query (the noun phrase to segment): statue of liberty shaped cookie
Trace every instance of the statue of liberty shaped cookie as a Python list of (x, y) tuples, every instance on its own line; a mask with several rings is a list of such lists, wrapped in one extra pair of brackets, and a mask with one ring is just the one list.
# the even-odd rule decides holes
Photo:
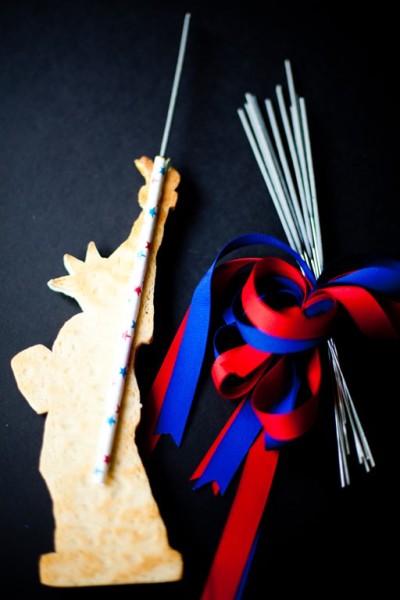
[[(125, 311), (127, 300), (136, 291), (129, 289), (132, 274), (138, 261), (142, 260), (141, 233), (148, 208), (146, 204), (153, 166), (151, 159), (144, 157), (134, 162), (147, 182), (139, 191), (139, 203), (142, 209), (127, 239), (107, 258), (101, 256), (93, 242), (89, 242), (85, 262), (66, 254), (64, 262), (69, 275), (49, 281), (50, 288), (74, 298), (83, 310), (65, 323), (58, 335), (51, 350), (40, 344), (22, 351), (12, 359), (12, 367), (19, 389), (37, 413), (47, 413), (39, 470), (46, 481), (52, 500), (55, 523), (54, 552), (42, 555), (40, 559), (40, 579), (45, 585), (66, 587), (173, 581), (181, 578), (183, 566), (181, 554), (170, 547), (167, 531), (155, 500), (135, 442), (135, 432), (139, 422), (141, 410), (140, 395), (134, 369), (136, 352), (140, 345), (151, 343), (154, 326), (154, 307), (153, 302), (157, 252), (161, 243), (168, 211), (175, 206), (177, 199), (176, 189), (180, 179), (178, 172), (171, 168), (166, 174), (151, 242), (146, 249), (148, 253), (146, 275), (140, 290), (141, 302), (137, 320), (130, 330), (121, 331), (121, 318)], [(124, 372), (124, 388), (113, 446), (112, 457), (104, 486), (92, 480), (101, 426), (105, 412), (106, 392), (113, 375), (116, 348), (122, 335), (132, 337), (129, 359)]]

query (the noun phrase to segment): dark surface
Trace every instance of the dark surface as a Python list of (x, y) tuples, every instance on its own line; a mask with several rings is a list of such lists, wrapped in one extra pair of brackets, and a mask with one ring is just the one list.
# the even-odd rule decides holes
[[(136, 197), (142, 180), (132, 163), (142, 155), (154, 156), (159, 150), (184, 13), (192, 13), (187, 55), (168, 152), (182, 177), (177, 210), (170, 216), (159, 257), (154, 343), (139, 354), (137, 369), (144, 398), (199, 280), (221, 247), (232, 237), (255, 230), (283, 238), (283, 233), (236, 113), (247, 92), (272, 99), (276, 83), (285, 83), (283, 61), (291, 59), (297, 88), (307, 99), (326, 262), (362, 251), (399, 258), (399, 127), (396, 91), (397, 22), (388, 2), (350, 12), (350, 4), (312, 2), (255, 3), (87, 1), (36, 2), (3, 0), (0, 5), (0, 120), (1, 366), (0, 473), (1, 557), (0, 590), (9, 599), (24, 588), (39, 598), (87, 597), (89, 590), (44, 588), (38, 581), (37, 557), (52, 549), (53, 524), (50, 499), (38, 466), (45, 417), (36, 415), (18, 391), (9, 365), (12, 355), (38, 342), (51, 346), (62, 324), (79, 310), (74, 302), (49, 290), (45, 282), (65, 273), (61, 259), (66, 252), (83, 259), (88, 241), (94, 240), (105, 257), (125, 239), (138, 212)], [(350, 489), (339, 488), (329, 377), (325, 387), (320, 420), (306, 439), (283, 451), (262, 526), (261, 537), (244, 596), (246, 600), (276, 592), (323, 597), (323, 592), (362, 594), (379, 585), (384, 598), (395, 583), (390, 543), (397, 537), (395, 415), (398, 398), (399, 349), (396, 343), (364, 341), (352, 330), (340, 343), (342, 364), (376, 458), (377, 468), (367, 476), (355, 466)], [(213, 497), (209, 486), (194, 492), (188, 479), (230, 410), (217, 396), (206, 372), (182, 448), (163, 438), (149, 466), (149, 475), (173, 544), (184, 553), (185, 580), (173, 584), (115, 587), (108, 591), (116, 598), (163, 598), (166, 592), (184, 600), (198, 599), (235, 490), (235, 483), (223, 498)]]

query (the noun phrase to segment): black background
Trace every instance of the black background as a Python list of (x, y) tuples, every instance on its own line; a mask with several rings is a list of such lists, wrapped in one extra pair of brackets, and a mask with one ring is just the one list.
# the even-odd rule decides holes
[[(232, 2), (47, 1), (1, 0), (0, 7), (0, 239), (1, 247), (0, 410), (0, 588), (9, 599), (24, 588), (41, 598), (65, 598), (98, 593), (98, 589), (51, 589), (39, 584), (37, 564), (39, 555), (52, 550), (53, 524), (50, 499), (38, 465), (45, 417), (36, 415), (18, 391), (9, 365), (12, 355), (39, 342), (51, 347), (61, 325), (80, 310), (72, 300), (49, 291), (47, 280), (65, 274), (62, 262), (64, 252), (83, 259), (88, 241), (94, 240), (103, 256), (108, 256), (127, 236), (138, 213), (137, 193), (143, 181), (133, 164), (134, 158), (158, 154), (184, 14), (192, 13), (187, 53), (168, 153), (182, 177), (177, 208), (169, 219), (157, 265), (155, 341), (139, 353), (137, 371), (144, 398), (199, 280), (221, 247), (231, 238), (254, 230), (285, 238), (236, 112), (247, 92), (273, 99), (275, 84), (285, 84), (284, 59), (291, 59), (297, 90), (306, 97), (308, 109), (326, 262), (358, 253), (375, 253), (399, 259), (399, 127), (396, 88), (398, 74), (396, 17), (387, 1), (374, 5), (331, 2)], [(248, 599), (292, 592), (323, 598), (325, 592), (362, 594), (379, 585), (383, 598), (396, 582), (390, 543), (397, 541), (395, 416), (398, 399), (399, 349), (396, 342), (364, 341), (352, 328), (338, 342), (343, 368), (375, 456), (377, 467), (368, 475), (353, 465), (351, 487), (342, 491), (339, 485), (329, 376), (326, 381), (320, 418), (310, 435), (283, 451), (262, 525), (261, 537), (243, 598)], [(194, 492), (188, 479), (231, 409), (218, 397), (206, 372), (181, 449), (163, 438), (147, 469), (173, 545), (185, 555), (185, 576), (181, 582), (148, 586), (122, 586), (106, 589), (115, 597), (144, 599), (164, 597), (166, 592), (186, 600), (198, 599), (235, 491), (236, 480), (224, 497), (213, 497), (209, 486)]]

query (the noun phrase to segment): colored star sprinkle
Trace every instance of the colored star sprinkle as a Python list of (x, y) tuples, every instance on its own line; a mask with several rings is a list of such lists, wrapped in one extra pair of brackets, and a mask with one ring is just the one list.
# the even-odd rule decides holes
[(127, 372), (127, 371), (126, 367), (121, 367), (119, 371), (119, 374), (123, 376), (124, 377), (126, 376)]
[(121, 337), (123, 338), (121, 339), (127, 340), (125, 339), (130, 338), (133, 336), (129, 335), (129, 334), (127, 330), (123, 332)]
[(112, 426), (116, 424), (116, 421), (113, 416), (109, 417), (107, 421), (110, 426)]
[(141, 294), (142, 290), (142, 288), (140, 284), (139, 286), (137, 286), (134, 290), (135, 293), (139, 296)]
[(149, 214), (153, 217), (157, 216), (156, 215), (156, 208), (154, 207), (150, 209), (149, 210)]

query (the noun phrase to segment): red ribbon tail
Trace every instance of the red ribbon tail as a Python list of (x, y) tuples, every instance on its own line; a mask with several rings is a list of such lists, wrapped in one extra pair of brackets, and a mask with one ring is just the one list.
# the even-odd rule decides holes
[(236, 596), (242, 580), (270, 491), (279, 455), (279, 450), (265, 450), (264, 436), (262, 432), (258, 437), (248, 453), (236, 495), (226, 522), (206, 583), (201, 600), (233, 600)]
[(190, 308), (189, 308), (186, 313), (175, 336), (162, 365), (154, 381), (146, 402), (146, 406), (147, 412), (144, 419), (145, 434), (144, 439), (145, 451), (149, 454), (153, 451), (160, 437), (155, 431), (162, 407), (164, 398), (174, 369), (179, 349), (185, 330)]

